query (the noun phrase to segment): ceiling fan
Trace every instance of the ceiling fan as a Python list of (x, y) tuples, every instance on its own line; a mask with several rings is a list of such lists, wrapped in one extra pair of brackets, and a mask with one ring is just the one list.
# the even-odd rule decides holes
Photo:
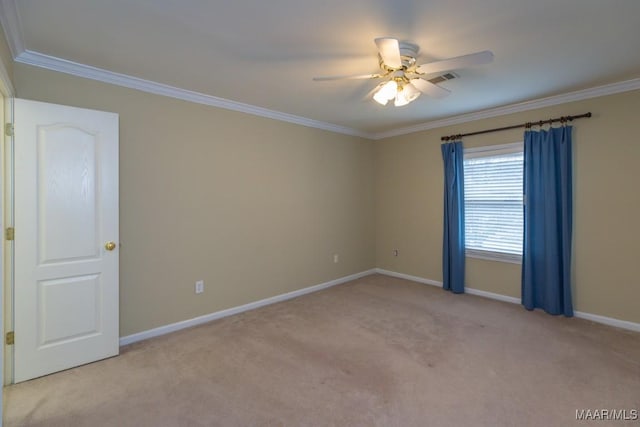
[(437, 98), (442, 98), (449, 95), (450, 91), (436, 84), (432, 81), (435, 74), (447, 71), (478, 65), (489, 64), (493, 59), (493, 53), (488, 50), (418, 65), (416, 61), (420, 46), (388, 37), (374, 39), (379, 52), (379, 65), (382, 71), (374, 74), (328, 76), (312, 78), (316, 81), (325, 81), (349, 79), (385, 79), (372, 91), (374, 100), (382, 105), (386, 105), (393, 98), (395, 107), (406, 105), (414, 100), (422, 93)]

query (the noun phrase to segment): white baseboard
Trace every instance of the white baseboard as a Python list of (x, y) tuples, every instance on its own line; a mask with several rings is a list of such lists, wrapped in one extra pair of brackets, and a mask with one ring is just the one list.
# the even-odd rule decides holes
[[(574, 317), (580, 318), (607, 325), (633, 331), (640, 332), (640, 323), (632, 322), (613, 318), (579, 311), (574, 311)], [(413, 281), (425, 284), (442, 287), (442, 282), (383, 269), (376, 268), (374, 272), (381, 274)], [(521, 304), (520, 298), (508, 296), (471, 288), (465, 286), (465, 292), (469, 294), (515, 304)]]
[(574, 317), (580, 318), (603, 324), (633, 331), (640, 332), (640, 323), (631, 322), (599, 315), (577, 311), (574, 311)]
[(243, 312), (290, 299), (321, 290), (375, 273), (376, 269), (369, 270), (336, 279), (324, 283), (271, 297), (239, 306), (230, 308), (194, 318), (166, 325), (137, 333), (126, 336), (120, 338), (119, 343), (122, 346), (155, 337), (229, 316)]
[(420, 277), (392, 271), (379, 268), (376, 268), (375, 271), (377, 273), (393, 277), (404, 279), (434, 286), (442, 287), (442, 282), (437, 281)]
[[(166, 325), (126, 336), (120, 338), (119, 343), (122, 346), (155, 337), (229, 316), (290, 299), (310, 293), (315, 292), (372, 274), (376, 273), (408, 280), (428, 285), (442, 287), (442, 282), (434, 280), (378, 268), (373, 269), (336, 279), (323, 283), (272, 297), (190, 319)], [(575, 317), (632, 331), (640, 332), (640, 323), (636, 323), (589, 313), (574, 311)], [(498, 294), (473, 288), (465, 287), (465, 292), (469, 294), (515, 304), (522, 303), (519, 298)]]
[[(442, 282), (406, 274), (378, 268), (374, 270), (380, 274), (400, 278), (434, 286), (442, 287)], [(471, 288), (465, 286), (465, 293), (502, 301), (511, 303), (520, 304), (520, 299), (513, 297), (503, 295)]]

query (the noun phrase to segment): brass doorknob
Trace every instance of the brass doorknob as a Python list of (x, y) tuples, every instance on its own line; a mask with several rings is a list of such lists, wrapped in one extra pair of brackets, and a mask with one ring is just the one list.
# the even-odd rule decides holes
[(116, 245), (116, 243), (111, 241), (105, 244), (105, 249), (109, 251), (111, 251), (115, 249)]

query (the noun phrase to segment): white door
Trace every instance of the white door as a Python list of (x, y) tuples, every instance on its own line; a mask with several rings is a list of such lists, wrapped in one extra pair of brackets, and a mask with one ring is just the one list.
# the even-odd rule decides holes
[(14, 113), (14, 177), (15, 240), (14, 307), (15, 322), (14, 381), (18, 382), (116, 355), (119, 351), (118, 218), (118, 114), (16, 99)]

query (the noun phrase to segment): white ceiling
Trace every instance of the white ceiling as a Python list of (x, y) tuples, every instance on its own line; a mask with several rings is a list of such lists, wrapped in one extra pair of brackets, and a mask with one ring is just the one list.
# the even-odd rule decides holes
[[(640, 0), (336, 0), (309, 1), (293, 0), (240, 0), (236, 1), (182, 0), (1, 0), (2, 22), (15, 55), (22, 49), (191, 91), (373, 134), (449, 117), (640, 77)], [(375, 72), (379, 69), (374, 37), (388, 36), (417, 43), (421, 49), (418, 62), (426, 62), (488, 49), (496, 55), (493, 64), (455, 71), (460, 78), (440, 84), (453, 92), (448, 98), (438, 100), (424, 96), (404, 107), (382, 106), (365, 97), (377, 82), (364, 80), (313, 82), (312, 76)]]

